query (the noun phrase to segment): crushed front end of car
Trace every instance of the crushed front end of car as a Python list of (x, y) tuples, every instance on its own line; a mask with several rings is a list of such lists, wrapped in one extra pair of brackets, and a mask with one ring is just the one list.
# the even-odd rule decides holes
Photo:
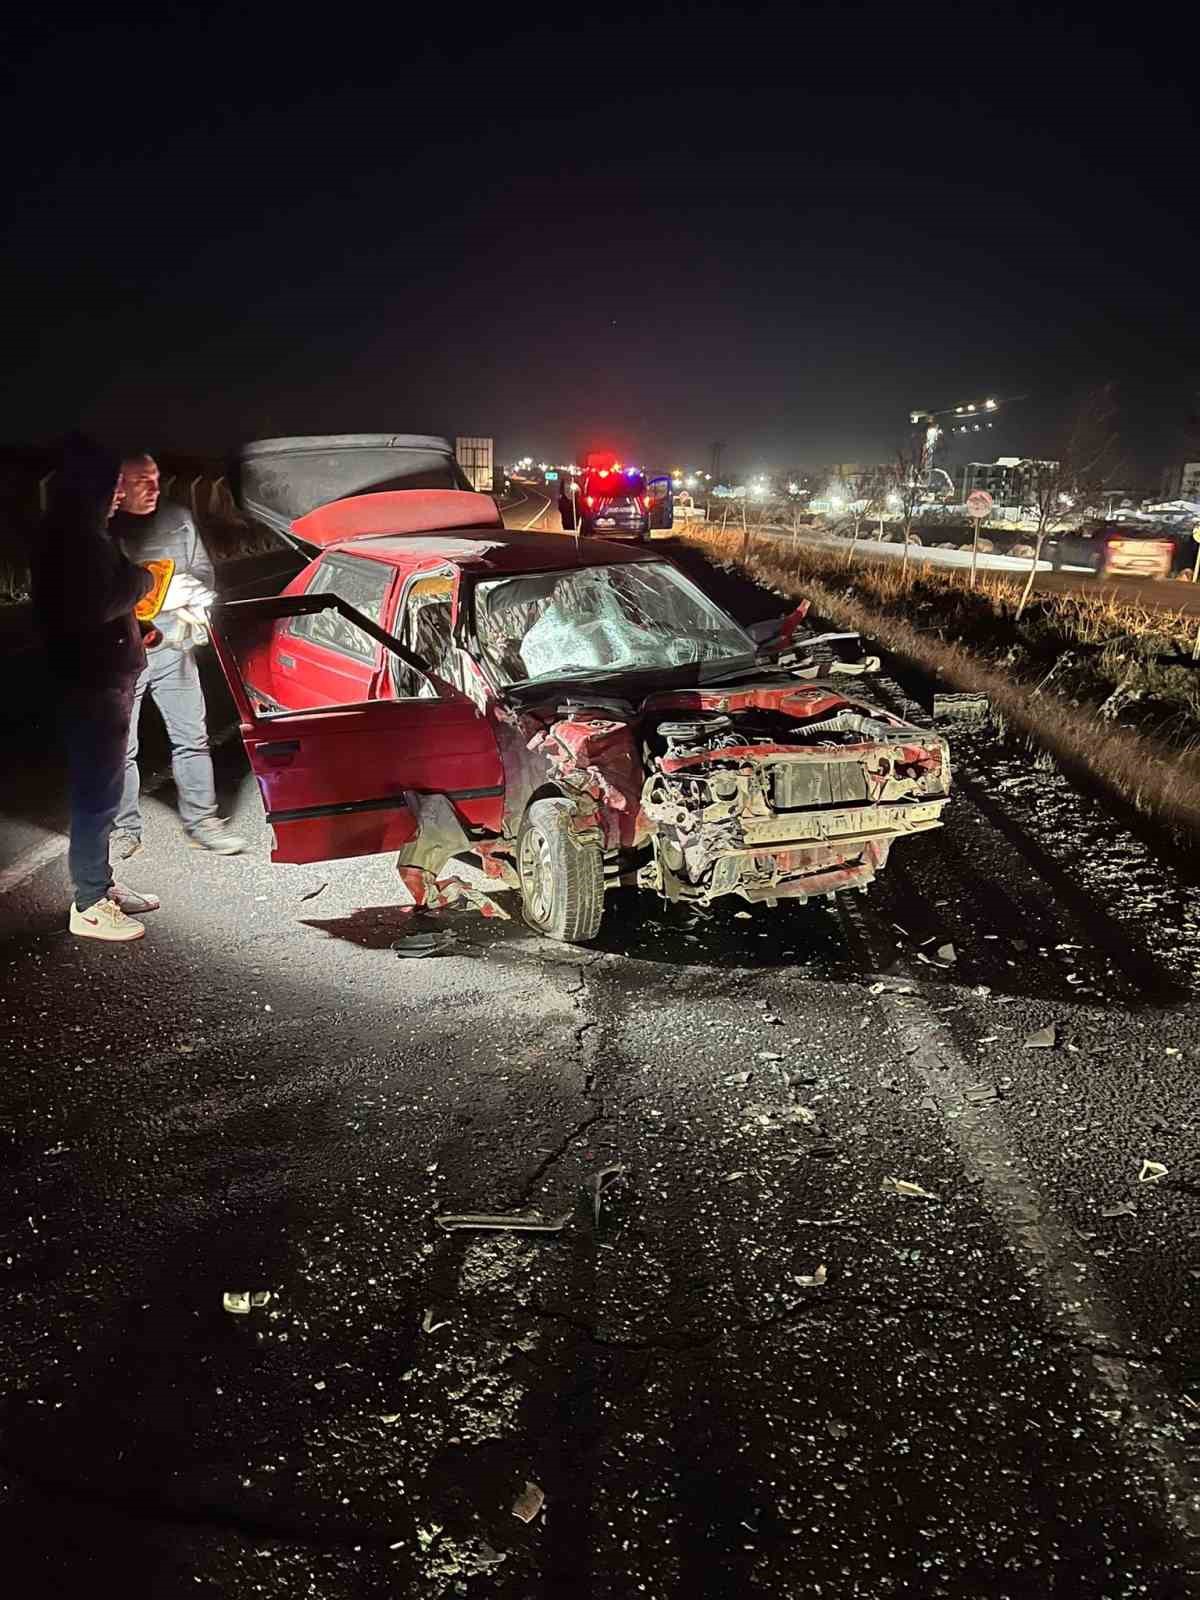
[(815, 684), (803, 688), (763, 686), (728, 692), (695, 690), (655, 697), (644, 710), (645, 780), (640, 803), (649, 854), (637, 871), (637, 883), (668, 898), (705, 904), (725, 894), (768, 904), (785, 897), (802, 900), (851, 888), (865, 889), (885, 864), (894, 839), (936, 828), (949, 797), (949, 754), (945, 739), (866, 704), (845, 698)]

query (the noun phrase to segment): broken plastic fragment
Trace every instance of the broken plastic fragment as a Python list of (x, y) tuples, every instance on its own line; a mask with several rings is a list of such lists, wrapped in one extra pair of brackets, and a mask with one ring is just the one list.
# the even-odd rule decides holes
[(301, 901), (308, 901), (314, 899), (324, 892), (328, 886), (328, 882), (323, 882), (317, 887), (307, 892), (300, 897)]
[(979, 1104), (995, 1101), (999, 1097), (997, 1088), (995, 1084), (979, 1084), (967, 1087), (964, 1091), (964, 1099), (970, 1103)]
[(743, 1086), (749, 1083), (752, 1077), (752, 1073), (749, 1069), (726, 1075), (723, 1081), (726, 1085), (739, 1086)]
[(1057, 1023), (1051, 1022), (1025, 1039), (1024, 1044), (1025, 1048), (1041, 1048), (1046, 1049), (1053, 1048), (1057, 1045), (1058, 1039)]
[(600, 1224), (603, 1198), (612, 1186), (626, 1178), (629, 1170), (625, 1163), (615, 1162), (601, 1168), (589, 1179), (588, 1188), (592, 1198), (594, 1225), (598, 1228)]
[(1136, 1209), (1132, 1201), (1126, 1200), (1103, 1207), (1101, 1211), (1102, 1217), (1109, 1218), (1136, 1214)]
[(800, 1274), (794, 1275), (794, 1280), (800, 1287), (810, 1287), (825, 1286), (827, 1279), (827, 1267), (821, 1263), (811, 1275)]
[(435, 1321), (433, 1309), (425, 1309), (422, 1321), (422, 1331), (427, 1334), (431, 1334), (448, 1325), (448, 1320)]
[(271, 1298), (270, 1292), (265, 1290), (258, 1291), (228, 1291), (223, 1294), (223, 1307), (229, 1313), (241, 1315), (249, 1314), (252, 1308), (260, 1309), (268, 1304)]
[(531, 1522), (538, 1514), (544, 1505), (545, 1497), (543, 1490), (535, 1483), (527, 1480), (524, 1489), (512, 1506), (512, 1515), (525, 1523)]
[(570, 1211), (558, 1217), (548, 1219), (533, 1211), (511, 1215), (499, 1214), (443, 1214), (434, 1218), (438, 1225), (447, 1231), (475, 1229), (497, 1231), (560, 1232), (570, 1219)]
[(923, 1198), (936, 1201), (940, 1198), (916, 1183), (891, 1177), (885, 1177), (881, 1185), (882, 1191), (894, 1193), (902, 1196)]
[(392, 942), (392, 949), (396, 951), (397, 955), (404, 958), (419, 958), (431, 955), (456, 943), (456, 934), (451, 928), (435, 932), (419, 931), (406, 935)]
[(1167, 1175), (1169, 1169), (1162, 1163), (1147, 1159), (1143, 1159), (1137, 1182), (1145, 1184), (1157, 1182)]
[(957, 962), (957, 954), (953, 943), (947, 942), (937, 947), (936, 955), (939, 960), (948, 964)]

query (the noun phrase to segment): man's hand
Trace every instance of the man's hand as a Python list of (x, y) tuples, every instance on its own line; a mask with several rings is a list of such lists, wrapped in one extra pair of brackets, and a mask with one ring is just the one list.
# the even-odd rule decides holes
[(186, 573), (176, 573), (172, 578), (167, 588), (162, 604), (163, 611), (175, 611), (196, 606), (202, 608), (212, 603), (214, 596), (200, 581)]

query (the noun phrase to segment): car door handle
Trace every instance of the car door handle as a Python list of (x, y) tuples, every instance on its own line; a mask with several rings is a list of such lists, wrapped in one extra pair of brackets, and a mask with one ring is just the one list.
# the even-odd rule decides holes
[(273, 765), (280, 766), (285, 766), (290, 764), (293, 758), (301, 750), (301, 744), (299, 740), (268, 742), (258, 746), (257, 752), (263, 759)]

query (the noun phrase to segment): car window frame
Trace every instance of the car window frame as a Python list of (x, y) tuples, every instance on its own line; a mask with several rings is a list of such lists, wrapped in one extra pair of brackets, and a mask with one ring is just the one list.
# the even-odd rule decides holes
[[(390, 564), (348, 552), (338, 551), (324, 556), (304, 592), (305, 595), (334, 594), (334, 588), (314, 588), (315, 581), (328, 570), (335, 570), (340, 566), (380, 572), (383, 580), (378, 619), (370, 619), (382, 628), (388, 612), (389, 602), (396, 580), (396, 569)], [(299, 631), (297, 625), (308, 618), (298, 616), (292, 618), (284, 632), (285, 638), (330, 652), (345, 660), (354, 662), (373, 672), (378, 669), (380, 658), (380, 643), (376, 640), (372, 654), (365, 656), (324, 639), (314, 638), (307, 632)], [(367, 615), (352, 606), (353, 610), (361, 615)]]
[[(403, 580), (391, 613), (392, 631), (396, 640), (403, 644), (415, 661), (423, 660), (404, 639), (408, 600), (411, 592), (417, 584), (430, 578), (445, 576), (451, 579), (451, 596), (449, 638), (452, 649), (460, 648), (454, 624), (454, 605), (459, 579), (459, 571), (451, 562), (441, 562), (435, 566), (420, 568), (409, 573)], [(449, 684), (436, 673), (428, 662), (422, 662), (424, 677), (437, 690), (436, 699), (446, 699), (445, 687), (459, 693), (455, 684)], [(398, 661), (405, 665), (410, 665), (394, 654), (387, 674), (395, 699), (423, 699), (431, 697), (398, 695), (396, 681), (396, 666)]]

